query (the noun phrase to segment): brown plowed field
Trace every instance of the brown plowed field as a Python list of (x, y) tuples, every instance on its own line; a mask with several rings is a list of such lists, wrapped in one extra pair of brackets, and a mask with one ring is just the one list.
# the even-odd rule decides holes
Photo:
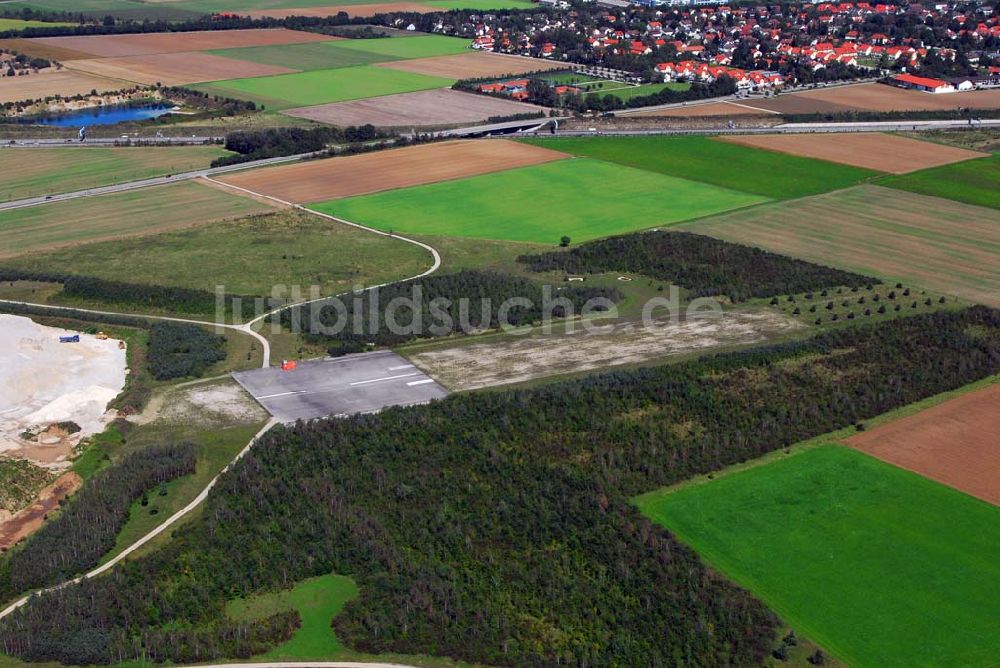
[(66, 70), (56, 71), (50, 68), (37, 74), (14, 77), (0, 77), (0, 103), (39, 99), (58, 94), (67, 97), (82, 94), (88, 94), (93, 90), (102, 93), (133, 87), (135, 85), (128, 82), (100, 77), (85, 73)]
[(449, 89), (437, 89), (400, 94), (302, 108), (283, 112), (290, 115), (339, 126), (361, 125), (367, 123), (380, 127), (392, 127), (441, 126), (481, 122), (491, 117), (547, 110), (540, 107), (514, 101), (462, 92)]
[(50, 485), (43, 489), (34, 503), (18, 512), (8, 519), (0, 523), (0, 551), (8, 549), (41, 527), (47, 514), (57, 509), (60, 502), (78, 489), (82, 484), (82, 480), (79, 475), (74, 472), (67, 472)]
[(564, 65), (546, 62), (538, 59), (509, 55), (478, 52), (472, 53), (379, 63), (375, 66), (432, 76), (457, 79), (489, 77), (545, 70), (565, 69)]
[(905, 173), (986, 156), (971, 150), (894, 135), (879, 133), (856, 133), (852, 134), (785, 134), (726, 136), (720, 138), (727, 142), (795, 155), (813, 158), (898, 174)]
[(68, 49), (101, 58), (119, 57), (259, 46), (265, 46), (326, 41), (338, 38), (311, 33), (284, 29), (250, 29), (244, 30), (183, 32), (84, 36), (47, 37), (35, 38), (30, 41), (55, 47)]
[(1000, 383), (965, 394), (911, 416), (885, 424), (846, 439), (848, 444), (877, 458), (944, 484), (996, 505), (1000, 505)]
[(404, 12), (425, 13), (443, 10), (414, 2), (396, 2), (353, 5), (334, 5), (317, 7), (253, 10), (244, 13), (254, 18), (284, 18), (290, 16), (323, 17), (335, 15), (341, 12), (346, 12), (352, 17), (370, 17), (380, 13)]
[(299, 203), (317, 202), (455, 179), (533, 165), (566, 158), (565, 154), (547, 149), (504, 140), (486, 141), (465, 140), (417, 146), (260, 169), (221, 177), (220, 181), (287, 201)]
[(741, 104), (734, 104), (727, 102), (715, 102), (703, 104), (683, 106), (633, 114), (627, 114), (627, 117), (678, 117), (682, 118), (693, 117), (742, 116), (772, 116), (772, 112), (750, 108)]
[(754, 107), (785, 113), (818, 113), (857, 110), (876, 111), (947, 110), (963, 107), (990, 109), (1000, 107), (1000, 89), (939, 94), (932, 94), (875, 83), (867, 83), (792, 93), (769, 99), (747, 100), (741, 103)]
[(79, 60), (67, 62), (67, 67), (99, 75), (127, 80), (145, 84), (161, 83), (165, 85), (177, 85), (240, 78), (285, 74), (299, 71), (283, 67), (255, 63), (201, 52), (180, 52), (140, 56)]
[(0, 39), (0, 48), (50, 60), (63, 61), (90, 57), (89, 54), (66, 48), (48, 45), (40, 42), (36, 39), (18, 38)]

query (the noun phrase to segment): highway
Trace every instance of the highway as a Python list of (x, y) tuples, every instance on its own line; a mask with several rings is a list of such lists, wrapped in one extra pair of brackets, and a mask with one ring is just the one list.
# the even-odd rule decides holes
[(89, 137), (84, 141), (74, 138), (35, 138), (0, 140), (0, 147), (27, 148), (76, 147), (84, 148), (98, 146), (165, 146), (219, 144), (225, 142), (225, 136), (192, 136), (186, 137), (117, 137), (95, 138)]

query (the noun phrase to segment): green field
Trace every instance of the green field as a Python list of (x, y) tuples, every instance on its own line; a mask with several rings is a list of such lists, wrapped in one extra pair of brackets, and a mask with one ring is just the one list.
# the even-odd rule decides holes
[(353, 49), (342, 49), (334, 46), (340, 42), (322, 42), (213, 50), (212, 54), (263, 64), (290, 68), (302, 71), (351, 67), (395, 60), (395, 58)]
[[(93, 241), (114, 239), (175, 229), (273, 210), (251, 199), (225, 193), (192, 181), (166, 185), (0, 212), (0, 225), (5, 241), (0, 250), (0, 257), (27, 254), (55, 247), (70, 246)], [(68, 271), (71, 267), (35, 265), (51, 271)]]
[(386, 38), (376, 39), (365, 39), (343, 40), (335, 42), (336, 49), (344, 49), (383, 56), (396, 59), (411, 59), (459, 54), (470, 51), (471, 40), (439, 35), (421, 35), (403, 39)]
[(281, 212), (250, 217), (236, 221), (189, 228), (157, 235), (97, 243), (0, 260), (1, 266), (28, 269), (41, 267), (124, 282), (175, 286), (212, 291), (216, 285), (225, 285), (228, 292), (236, 294), (267, 296), (275, 284), (302, 286), (308, 297), (309, 286), (318, 285), (324, 295), (353, 290), (356, 285), (369, 285), (397, 280), (419, 273), (431, 265), (428, 252), (411, 244), (373, 234), (303, 213)]
[(813, 159), (798, 157), (731, 144), (706, 137), (606, 137), (539, 139), (524, 140), (530, 143), (581, 156), (589, 157), (753, 193), (775, 199), (788, 199), (840, 189), (875, 176), (878, 172)]
[(230, 601), (226, 610), (227, 616), (238, 621), (255, 621), (283, 611), (294, 609), (300, 613), (301, 626), (292, 638), (257, 658), (275, 660), (323, 659), (344, 652), (345, 648), (337, 638), (331, 627), (331, 621), (343, 608), (346, 603), (358, 595), (358, 588), (351, 578), (331, 574), (308, 579), (298, 583), (291, 590), (251, 596), (247, 598)]
[(949, 488), (842, 446), (826, 445), (726, 475), (713, 481), (654, 492), (636, 499), (641, 510), (697, 550), (706, 561), (744, 586), (774, 609), (788, 624), (852, 666), (992, 665), (1000, 652), (1000, 560), (1000, 509)]
[(573, 71), (557, 71), (555, 72), (547, 72), (534, 75), (534, 78), (545, 81), (553, 85), (563, 85), (584, 84), (588, 82), (592, 82), (601, 81), (598, 78)]
[[(175, 6), (182, 3), (141, 3), (134, 0), (72, 0), (71, 5), (65, 0), (23, 0), (2, 5), (4, 10), (17, 11), (24, 9), (47, 12), (70, 12), (102, 17), (110, 14), (119, 18), (138, 20), (147, 19), (154, 20), (158, 19), (167, 20), (195, 18), (197, 13)], [(303, 4), (309, 1), (303, 0)]]
[[(277, 109), (317, 105), (334, 102), (353, 100), (451, 86), (453, 80), (370, 66), (337, 68), (263, 77), (228, 80), (192, 86), (207, 93), (252, 100), (271, 109)], [(385, 41), (408, 41), (412, 40), (394, 39)]]
[(311, 205), (314, 209), (382, 229), (405, 233), (558, 243), (561, 235), (568, 235), (576, 242), (685, 220), (763, 202), (762, 197), (591, 159), (572, 159), (474, 177)]
[(194, 147), (64, 148), (22, 149), (0, 150), (0, 172), (4, 177), (0, 182), (0, 200), (4, 201), (80, 190), (169, 174), (174, 174), (208, 167), (214, 159), (231, 153), (215, 145)]
[[(648, 84), (637, 86), (623, 86), (618, 88), (600, 89), (595, 89), (586, 96), (590, 97), (594, 96), (601, 97), (610, 95), (623, 101), (627, 101), (637, 97), (652, 95), (667, 89), (678, 91), (688, 90), (691, 84), (685, 83), (659, 83), (657, 84)], [(605, 84), (605, 88), (609, 88), (609, 84)]]
[(0, 32), (8, 31), (21, 30), (26, 28), (47, 27), (57, 27), (75, 25), (77, 24), (62, 22), (46, 22), (40, 21), (0, 18)]
[(991, 156), (905, 174), (889, 176), (877, 181), (882, 185), (927, 195), (951, 199), (966, 203), (1000, 209), (1000, 153)]

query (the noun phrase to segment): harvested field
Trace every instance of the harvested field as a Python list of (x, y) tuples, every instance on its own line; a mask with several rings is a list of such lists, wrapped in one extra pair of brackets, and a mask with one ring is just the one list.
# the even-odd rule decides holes
[(1000, 306), (1000, 232), (995, 210), (887, 188), (866, 185), (798, 200), (792, 203), (767, 205), (744, 211), (701, 220), (685, 227), (687, 231), (706, 234), (730, 241), (756, 246), (787, 255), (923, 287), (938, 293), (949, 294), (996, 307)]
[(199, 52), (178, 52), (159, 54), (69, 61), (67, 67), (92, 74), (126, 80), (144, 84), (178, 85), (235, 78), (265, 76), (290, 73), (299, 71), (285, 67), (257, 63)]
[(648, 329), (639, 322), (621, 322), (593, 327), (591, 332), (585, 331), (579, 322), (574, 333), (523, 336), (484, 343), (471, 343), (422, 351), (418, 345), (407, 356), (413, 363), (453, 391), (466, 390), (524, 382), (540, 378), (579, 373), (616, 366), (638, 364), (716, 348), (759, 343), (804, 327), (795, 321), (773, 311), (747, 312), (733, 311), (719, 317), (692, 318), (675, 324), (665, 323)]
[(769, 116), (772, 112), (750, 108), (741, 104), (725, 102), (713, 102), (711, 103), (680, 106), (671, 108), (633, 114), (628, 114), (627, 117), (705, 117), (728, 116)]
[(5, 551), (37, 530), (44, 523), (46, 515), (59, 508), (61, 502), (82, 486), (83, 481), (76, 472), (67, 472), (50, 485), (44, 488), (34, 502), (8, 519), (0, 522), (0, 552)]
[(775, 98), (745, 100), (742, 104), (787, 114), (808, 113), (821, 113), (858, 110), (875, 111), (949, 110), (961, 107), (982, 108), (1000, 108), (1000, 89), (939, 94), (932, 94), (876, 83), (867, 83), (804, 91), (782, 95)]
[(182, 228), (272, 210), (270, 206), (190, 181), (166, 186), (160, 186), (17, 209), (0, 213), (0, 227), (3, 231), (5, 243), (0, 252), (0, 256), (18, 255), (39, 250), (70, 246), (85, 242), (105, 240)]
[(66, 70), (58, 71), (48, 69), (28, 76), (8, 77), (0, 77), (0, 103), (40, 99), (57, 95), (68, 97), (80, 94), (88, 94), (94, 89), (99, 93), (110, 92), (134, 86), (126, 81), (95, 76), (85, 73)]
[(883, 133), (864, 133), (860, 134), (810, 134), (806, 135), (788, 134), (725, 136), (719, 138), (725, 141), (767, 150), (824, 160), (896, 174), (901, 174), (986, 156), (970, 150)]
[(207, 52), (216, 55), (250, 62), (287, 68), (298, 71), (330, 69), (371, 64), (391, 59), (390, 57), (336, 47), (341, 42), (313, 42), (313, 43), (229, 49)]
[(880, 426), (846, 439), (847, 444), (884, 461), (914, 472), (996, 505), (1000, 504), (1000, 383), (964, 394), (918, 413)]
[(454, 179), (543, 163), (566, 158), (565, 154), (550, 150), (502, 140), (489, 142), (466, 140), (401, 148), (373, 153), (311, 161), (221, 176), (220, 181), (292, 202), (317, 202)]
[(21, 38), (9, 38), (0, 40), (0, 48), (51, 60), (64, 61), (91, 57), (86, 53), (67, 48), (44, 44), (35, 39)]
[(347, 5), (331, 5), (327, 6), (277, 9), (253, 10), (244, 13), (254, 18), (284, 18), (289, 16), (326, 17), (345, 12), (352, 17), (369, 17), (382, 13), (402, 12), (427, 13), (442, 10), (438, 8), (423, 4), (412, 2), (397, 2), (393, 3), (382, 3)]
[(440, 56), (383, 63), (377, 66), (427, 75), (455, 79), (477, 78), (499, 76), (544, 70), (563, 69), (562, 65), (537, 59), (511, 55), (476, 52), (454, 55)]
[(82, 36), (44, 37), (30, 40), (47, 46), (68, 49), (102, 58), (119, 57), (246, 47), (326, 41), (338, 38), (313, 33), (296, 31), (280, 28), (219, 31), (208, 31)]
[[(361, 125), (368, 123), (381, 127), (440, 126), (484, 121), (490, 117), (544, 111), (545, 108), (519, 102), (447, 89), (429, 90), (300, 108), (283, 112), (289, 115), (339, 126)], [(421, 61), (404, 61), (410, 63)]]

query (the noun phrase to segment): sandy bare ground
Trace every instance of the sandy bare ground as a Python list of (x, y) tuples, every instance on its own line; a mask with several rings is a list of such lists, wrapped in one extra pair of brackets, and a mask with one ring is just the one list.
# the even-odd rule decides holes
[(723, 141), (774, 151), (846, 164), (886, 172), (900, 174), (986, 156), (986, 154), (951, 146), (894, 135), (879, 133), (858, 134), (827, 134), (805, 135), (788, 134), (724, 136)]
[(911, 416), (881, 425), (867, 432), (860, 433), (847, 439), (848, 444), (877, 458), (957, 489), (995, 505), (1000, 505), (1000, 383), (962, 395)]
[(80, 343), (59, 343), (59, 336), (75, 332), (40, 325), (25, 317), (0, 314), (0, 451), (8, 456), (21, 457), (49, 466), (65, 465), (72, 452), (73, 441), (62, 439), (21, 440), (20, 434), (26, 430), (44, 428), (59, 421), (74, 421), (82, 428), (74, 440), (102, 431), (109, 418), (107, 406), (124, 389), (126, 370), (126, 356), (116, 340), (98, 340), (94, 335), (80, 334)]
[(302, 108), (284, 112), (290, 115), (339, 126), (361, 125), (367, 123), (380, 127), (402, 127), (437, 126), (481, 122), (491, 117), (548, 110), (542, 107), (519, 102), (447, 89), (427, 90)]
[(218, 178), (222, 182), (296, 203), (322, 201), (454, 179), (543, 163), (566, 158), (564, 153), (510, 141), (488, 141), (465, 140), (414, 146), (371, 153), (325, 159), (242, 172)]
[(244, 12), (254, 18), (284, 18), (290, 16), (323, 17), (332, 16), (344, 11), (352, 17), (370, 17), (380, 13), (402, 12), (425, 13), (443, 10), (415, 2), (396, 2), (394, 3), (380, 3), (353, 5), (333, 5), (314, 7), (257, 10)]
[(867, 83), (823, 89), (810, 90), (782, 95), (771, 99), (747, 100), (741, 103), (754, 107), (786, 113), (812, 113), (856, 110), (879, 111), (946, 110), (966, 107), (983, 109), (1000, 107), (1000, 89), (939, 94), (932, 94), (875, 83)]
[(201, 52), (180, 52), (140, 56), (78, 60), (67, 62), (67, 68), (97, 75), (147, 84), (177, 85), (237, 78), (244, 78), (291, 73), (299, 70), (277, 66), (254, 63)]
[(8, 519), (0, 521), (0, 552), (8, 549), (41, 527), (45, 520), (47, 514), (58, 508), (60, 502), (75, 492), (82, 484), (82, 480), (79, 475), (74, 472), (67, 472), (50, 485), (41, 490), (36, 500), (29, 506), (16, 513)]
[(338, 38), (311, 33), (280, 28), (219, 31), (207, 31), (84, 36), (44, 37), (30, 40), (49, 46), (80, 52), (93, 57), (106, 58), (245, 47), (290, 44), (333, 40)]
[(639, 363), (722, 347), (758, 343), (804, 326), (778, 313), (769, 311), (749, 312), (731, 311), (720, 317), (693, 317), (675, 324), (666, 323), (647, 329), (639, 322), (622, 322), (602, 326), (592, 333), (580, 329), (570, 334), (529, 335), (490, 342), (457, 345), (449, 348), (403, 353), (418, 367), (453, 391), (474, 389), (523, 382), (535, 379)]
[(60, 95), (66, 97), (82, 94), (88, 94), (93, 90), (102, 93), (133, 87), (131, 83), (121, 80), (92, 75), (87, 73), (73, 71), (66, 69), (59, 71), (50, 68), (29, 76), (0, 77), (0, 103), (39, 99), (51, 96)]
[(238, 384), (229, 377), (211, 382), (195, 381), (168, 388), (154, 395), (142, 413), (131, 417), (131, 421), (141, 424), (156, 422), (175, 424), (197, 424), (204, 427), (225, 427), (237, 424), (254, 424), (268, 419), (268, 413)]
[(743, 105), (726, 102), (715, 102), (704, 104), (690, 105), (654, 111), (627, 115), (631, 117), (675, 117), (679, 118), (690, 117), (743, 116), (770, 116), (770, 112), (754, 109)]
[(762, 248), (791, 256), (923, 287), (940, 294), (953, 295), (1000, 308), (1000, 227), (996, 210), (888, 188), (867, 185), (782, 203), (770, 204), (696, 221), (684, 228), (689, 231)]
[(546, 70), (565, 69), (565, 64), (548, 62), (543, 60), (512, 55), (477, 52), (470, 53), (379, 63), (375, 66), (408, 72), (454, 79), (462, 79), (509, 75)]

